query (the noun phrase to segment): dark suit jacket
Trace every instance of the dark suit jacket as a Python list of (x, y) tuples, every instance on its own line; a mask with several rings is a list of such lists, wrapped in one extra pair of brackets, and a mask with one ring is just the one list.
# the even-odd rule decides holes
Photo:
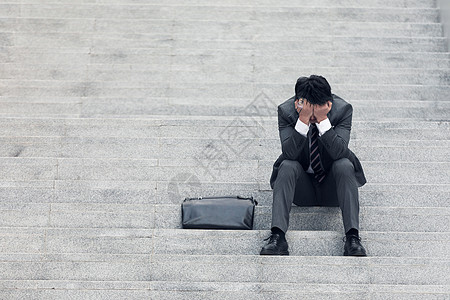
[[(330, 170), (332, 163), (337, 160), (343, 158), (348, 158), (353, 164), (355, 171), (355, 175), (359, 186), (363, 186), (367, 182), (360, 162), (354, 153), (348, 147), (352, 121), (352, 114), (353, 110), (352, 106), (341, 98), (333, 94), (332, 107), (328, 115), (332, 128), (320, 137), (318, 141), (322, 164), (326, 173)], [(273, 170), (270, 182), (272, 188), (278, 173), (278, 168), (282, 161), (286, 159), (299, 161), (305, 171), (308, 169), (310, 163), (309, 152), (309, 139), (303, 136), (294, 129), (299, 115), (295, 109), (294, 103), (295, 99), (294, 96), (278, 106), (278, 120), (279, 132), (282, 149), (282, 153), (273, 165)]]

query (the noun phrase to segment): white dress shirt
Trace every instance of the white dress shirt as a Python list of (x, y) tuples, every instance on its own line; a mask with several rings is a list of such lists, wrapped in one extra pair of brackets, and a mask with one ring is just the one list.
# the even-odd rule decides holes
[[(319, 132), (319, 136), (321, 136), (330, 129), (332, 128), (331, 124), (328, 118), (321, 122), (316, 124), (317, 127)], [(295, 130), (301, 134), (302, 136), (306, 137), (310, 127), (310, 125), (307, 125), (298, 119), (295, 126)], [(311, 174), (315, 172), (312, 169), (311, 165), (310, 165), (307, 170), (306, 172)], [(309, 145), (311, 144), (311, 140), (309, 137)]]

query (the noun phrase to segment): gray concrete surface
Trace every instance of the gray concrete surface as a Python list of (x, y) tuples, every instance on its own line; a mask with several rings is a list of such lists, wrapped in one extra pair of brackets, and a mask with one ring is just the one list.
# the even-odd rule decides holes
[[(350, 299), (448, 299), (450, 295), (450, 164), (450, 60), (445, 19), (435, 0), (328, 0), (308, 1), (238, 0), (154, 1), (138, 0), (26, 1), (8, 0), (0, 3), (0, 206), (0, 299)], [(335, 92), (354, 106), (351, 147), (361, 159), (369, 181), (360, 191), (362, 239), (370, 257), (360, 259), (341, 257), (343, 250), (341, 217), (338, 208), (293, 208), (288, 238), (292, 257), (261, 257), (257, 255), (269, 232), (272, 194), (268, 182), (272, 163), (280, 153), (275, 106), (291, 96), (297, 76), (317, 73), (327, 77)], [(253, 195), (259, 202), (253, 231), (204, 231), (180, 229), (180, 204), (184, 197), (226, 194)]]

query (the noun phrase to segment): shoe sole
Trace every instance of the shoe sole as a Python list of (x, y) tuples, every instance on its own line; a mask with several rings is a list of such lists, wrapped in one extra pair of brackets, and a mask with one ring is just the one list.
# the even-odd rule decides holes
[(351, 254), (344, 252), (344, 256), (351, 256), (362, 257), (366, 257), (367, 255), (368, 254), (362, 253), (357, 253)]
[(262, 251), (261, 250), (260, 255), (272, 255), (285, 256), (289, 256), (289, 251), (276, 252), (270, 251)]

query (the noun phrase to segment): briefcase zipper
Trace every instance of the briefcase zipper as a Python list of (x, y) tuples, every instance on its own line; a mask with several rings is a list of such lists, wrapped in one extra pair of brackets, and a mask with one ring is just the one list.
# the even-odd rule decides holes
[(188, 200), (195, 200), (210, 199), (214, 199), (229, 198), (236, 199), (234, 198), (246, 200), (249, 199), (249, 200), (254, 198), (250, 197), (247, 197), (235, 196), (210, 196), (206, 197), (201, 197), (187, 198), (184, 199)]
[(208, 197), (201, 197), (189, 198), (185, 198), (184, 202), (185, 201), (197, 200), (210, 199), (221, 199), (226, 198), (231, 199), (248, 200), (252, 201), (255, 205), (258, 205), (258, 202), (251, 197), (233, 196), (212, 196)]

